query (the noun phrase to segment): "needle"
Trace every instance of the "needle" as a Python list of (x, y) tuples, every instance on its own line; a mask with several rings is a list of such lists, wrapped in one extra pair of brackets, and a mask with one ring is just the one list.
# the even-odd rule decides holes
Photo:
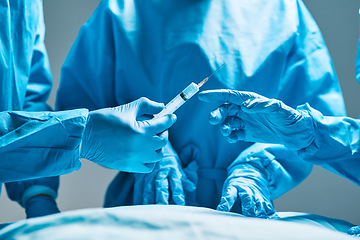
[(225, 65), (225, 63), (224, 63), (218, 67), (212, 74), (201, 81), (198, 85), (199, 88), (203, 86), (208, 80), (208, 79), (216, 73), (219, 69)]

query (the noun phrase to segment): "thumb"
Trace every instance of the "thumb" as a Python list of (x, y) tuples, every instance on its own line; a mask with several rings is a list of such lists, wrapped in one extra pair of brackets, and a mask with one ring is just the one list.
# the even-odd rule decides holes
[[(149, 120), (141, 121), (143, 122), (138, 122), (139, 126), (143, 127), (145, 131), (146, 132), (150, 134), (159, 134), (165, 131), (169, 128), (176, 122), (177, 118), (175, 114), (170, 114), (160, 117), (156, 117)], [(162, 134), (166, 136), (168, 135), (166, 134)]]
[(164, 107), (164, 105), (163, 103), (159, 103), (148, 99), (149, 98), (143, 97), (134, 102), (137, 106), (137, 116), (145, 115), (153, 115), (160, 112)]
[(182, 177), (181, 181), (182, 179), (182, 183), (183, 185), (184, 191), (190, 192), (194, 192), (196, 189), (196, 185), (187, 177), (185, 173), (181, 170)]

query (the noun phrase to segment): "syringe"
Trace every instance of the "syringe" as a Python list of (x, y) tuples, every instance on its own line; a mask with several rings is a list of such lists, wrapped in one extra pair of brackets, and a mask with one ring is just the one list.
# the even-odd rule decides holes
[(161, 112), (153, 116), (156, 117), (161, 117), (167, 114), (171, 114), (173, 113), (180, 107), (189, 99), (195, 95), (199, 90), (199, 88), (203, 86), (213, 74), (219, 70), (225, 63), (224, 63), (218, 67), (213, 73), (204, 79), (198, 84), (194, 83), (192, 83), (186, 87), (183, 91), (170, 101)]

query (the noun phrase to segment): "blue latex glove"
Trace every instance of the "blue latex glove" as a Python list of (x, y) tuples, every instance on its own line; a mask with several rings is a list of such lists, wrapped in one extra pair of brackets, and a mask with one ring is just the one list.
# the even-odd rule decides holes
[(176, 121), (176, 116), (173, 114), (147, 120), (139, 121), (139, 118), (157, 113), (163, 109), (164, 105), (159, 103), (153, 102), (146, 98), (140, 98), (140, 99), (118, 107), (102, 109), (90, 112), (81, 147), (81, 157), (85, 158), (106, 167), (128, 172), (141, 172), (143, 173), (152, 171), (155, 162), (159, 161), (163, 156), (160, 150), (167, 144), (166, 130)]
[(23, 207), (24, 207), (26, 212), (27, 218), (42, 216), (60, 212), (59, 211), (55, 199), (56, 199), (59, 186), (59, 177), (52, 177), (42, 178), (24, 181), (5, 183), (6, 187), (7, 193), (10, 199), (19, 203)]
[(261, 163), (268, 159), (265, 151), (258, 152), (244, 156), (240, 155), (228, 168), (228, 176), (223, 186), (222, 195), (219, 205), (217, 206), (217, 210), (229, 212), (238, 198), (241, 205), (243, 215), (252, 217), (265, 218), (272, 218), (277, 217), (277, 215), (271, 201), (269, 188), (269, 184), (271, 175)]
[(195, 191), (196, 187), (194, 183), (190, 181), (182, 169), (178, 155), (169, 143), (163, 148), (164, 157), (160, 161), (156, 163), (154, 170), (150, 173), (146, 174), (135, 174), (134, 195), (134, 204), (138, 205), (141, 204), (166, 204), (173, 203), (177, 205), (185, 205), (185, 196), (184, 192), (191, 192)]
[(347, 233), (348, 234), (355, 237), (360, 237), (360, 226), (355, 226), (351, 228), (350, 228)]
[(244, 92), (232, 90), (213, 90), (209, 91), (204, 91), (199, 94), (199, 99), (208, 102), (217, 102), (226, 103), (210, 113), (210, 123), (214, 125), (221, 123), (221, 133), (228, 138), (228, 142), (235, 142), (241, 140), (251, 142), (257, 142), (281, 144), (285, 145), (290, 148), (297, 149), (301, 149), (309, 146), (315, 137), (315, 122), (311, 115), (305, 110), (297, 109), (293, 109), (278, 100), (267, 98), (252, 92)]

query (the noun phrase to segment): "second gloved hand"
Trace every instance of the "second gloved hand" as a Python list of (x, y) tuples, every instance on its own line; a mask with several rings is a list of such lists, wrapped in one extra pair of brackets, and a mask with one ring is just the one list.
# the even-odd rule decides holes
[(162, 149), (164, 156), (160, 161), (156, 163), (154, 170), (150, 173), (142, 174), (135, 174), (134, 195), (134, 204), (168, 204), (173, 203), (177, 205), (185, 205), (185, 191), (190, 192), (195, 191), (196, 185), (189, 180), (184, 172), (183, 172), (178, 155), (169, 143)]
[(243, 215), (252, 217), (265, 218), (272, 218), (277, 217), (277, 215), (271, 201), (269, 187), (269, 175), (264, 168), (261, 163), (264, 158), (267, 160), (266, 152), (256, 152), (258, 153), (251, 154), (245, 157), (240, 155), (228, 168), (228, 176), (223, 186), (222, 195), (221, 200), (216, 210), (225, 211), (230, 211), (237, 199), (240, 201)]
[(153, 169), (154, 163), (160, 160), (163, 155), (160, 150), (167, 144), (167, 134), (166, 130), (177, 120), (174, 114), (152, 119), (140, 121), (139, 119), (147, 116), (151, 116), (159, 112), (163, 109), (164, 105), (159, 103), (153, 102), (146, 98), (140, 98), (140, 99), (118, 107), (102, 109), (90, 112), (88, 122), (85, 130), (81, 147), (81, 157), (85, 158), (106, 167), (128, 172), (149, 172)]
[(301, 149), (309, 146), (314, 139), (316, 126), (313, 118), (306, 109), (307, 105), (302, 109), (298, 108), (297, 110), (290, 108), (279, 100), (269, 99), (255, 93), (230, 90), (213, 90), (209, 91), (204, 91), (199, 94), (199, 99), (208, 102), (218, 102), (225, 103), (215, 110), (210, 115), (210, 123), (214, 125), (221, 124), (221, 133), (228, 138), (229, 142), (235, 142), (241, 140), (251, 142), (257, 142), (281, 144), (285, 145), (290, 148), (297, 149)]
[(348, 234), (354, 237), (360, 237), (360, 226), (355, 226), (351, 228), (350, 228), (347, 233)]
[(17, 202), (25, 208), (26, 214), (28, 218), (43, 216), (59, 212), (55, 199), (56, 199), (59, 186), (59, 176), (49, 177), (30, 180), (14, 182), (10, 182), (5, 184), (8, 195), (10, 199)]

